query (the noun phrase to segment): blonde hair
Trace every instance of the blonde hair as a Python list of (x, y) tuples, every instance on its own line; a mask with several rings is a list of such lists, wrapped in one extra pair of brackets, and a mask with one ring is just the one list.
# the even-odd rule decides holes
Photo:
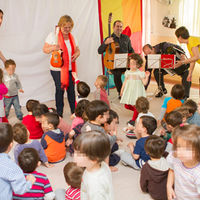
[(103, 75), (99, 75), (97, 78), (97, 80), (101, 81), (99, 82), (100, 84), (101, 89), (102, 88), (106, 87), (108, 80), (107, 76)]
[(73, 20), (72, 19), (69, 15), (65, 15), (61, 17), (60, 18), (58, 24), (58, 25), (60, 28), (65, 25), (65, 24), (69, 22), (70, 24), (71, 22), (71, 28), (73, 28), (74, 24)]

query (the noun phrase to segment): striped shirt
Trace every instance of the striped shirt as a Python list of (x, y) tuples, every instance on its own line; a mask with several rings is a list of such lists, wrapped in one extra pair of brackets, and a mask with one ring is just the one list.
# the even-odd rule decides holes
[(175, 183), (174, 181), (175, 189), (175, 193), (178, 200), (195, 200), (200, 199), (200, 163), (194, 167), (193, 168), (189, 168), (185, 167), (181, 161), (173, 156), (172, 152), (171, 151), (167, 158), (168, 163), (171, 170), (172, 169), (174, 171)]
[[(36, 180), (34, 184), (33, 183), (32, 187), (30, 191), (22, 195), (18, 195), (14, 193), (13, 194), (13, 199), (16, 200), (20, 200), (24, 199), (33, 200), (33, 199), (42, 200), (45, 198), (43, 197), (48, 197), (48, 199), (53, 199), (55, 198), (55, 194), (53, 192), (49, 181), (46, 175), (42, 174), (43, 173), (39, 173), (36, 171), (33, 172), (29, 174), (32, 174), (36, 179)], [(25, 176), (29, 175), (27, 174), (29, 173), (24, 173)]]
[(66, 191), (65, 196), (65, 200), (80, 200), (80, 188), (74, 188), (70, 186)]

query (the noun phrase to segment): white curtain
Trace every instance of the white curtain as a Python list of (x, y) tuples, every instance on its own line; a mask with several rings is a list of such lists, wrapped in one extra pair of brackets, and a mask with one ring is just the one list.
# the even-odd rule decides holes
[[(29, 98), (36, 99), (42, 102), (55, 99), (54, 94), (55, 87), (49, 70), (50, 55), (44, 54), (42, 50), (46, 36), (52, 31), (54, 31), (55, 26), (61, 16), (66, 14), (71, 16), (74, 21), (74, 27), (72, 32), (78, 40), (81, 55), (77, 60), (78, 75), (81, 80), (85, 81), (90, 85), (92, 90), (97, 75), (102, 74), (101, 56), (97, 54), (97, 49), (100, 44), (100, 37), (98, 13), (98, 0), (19, 0), (15, 1), (11, 0), (0, 0), (0, 9), (2, 9), (4, 13), (4, 18), (2, 26), (0, 28), (0, 49), (8, 60), (10, 57), (16, 61), (16, 72), (19, 76), (23, 86), (24, 94), (20, 94), (20, 99), (21, 105), (24, 105)], [(3, 67), (3, 63), (0, 63), (1, 67)]]

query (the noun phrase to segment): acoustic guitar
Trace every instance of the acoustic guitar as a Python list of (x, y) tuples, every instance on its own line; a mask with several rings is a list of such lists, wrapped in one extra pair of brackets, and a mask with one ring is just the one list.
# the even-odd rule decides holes
[[(50, 59), (50, 64), (54, 67), (58, 68), (62, 67), (63, 63), (62, 56), (62, 51), (60, 50), (58, 51), (53, 51), (52, 54), (51, 61)], [(58, 44), (58, 37), (59, 31), (59, 27), (56, 27), (56, 32), (55, 30), (56, 38), (56, 44)]]
[[(104, 58), (104, 63), (105, 67), (109, 69), (113, 69), (114, 67), (114, 56), (116, 52), (117, 54), (116, 49), (119, 48), (119, 44), (115, 42), (113, 42), (109, 44), (108, 45), (106, 49), (106, 52)], [(108, 29), (109, 37), (111, 37), (111, 30), (110, 26), (112, 18), (112, 13), (109, 13), (108, 22)]]

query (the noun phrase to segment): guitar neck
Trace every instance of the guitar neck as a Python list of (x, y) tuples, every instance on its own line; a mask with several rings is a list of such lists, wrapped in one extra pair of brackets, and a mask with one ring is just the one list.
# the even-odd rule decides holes
[(111, 33), (110, 22), (108, 25), (108, 33), (109, 37), (111, 37)]

